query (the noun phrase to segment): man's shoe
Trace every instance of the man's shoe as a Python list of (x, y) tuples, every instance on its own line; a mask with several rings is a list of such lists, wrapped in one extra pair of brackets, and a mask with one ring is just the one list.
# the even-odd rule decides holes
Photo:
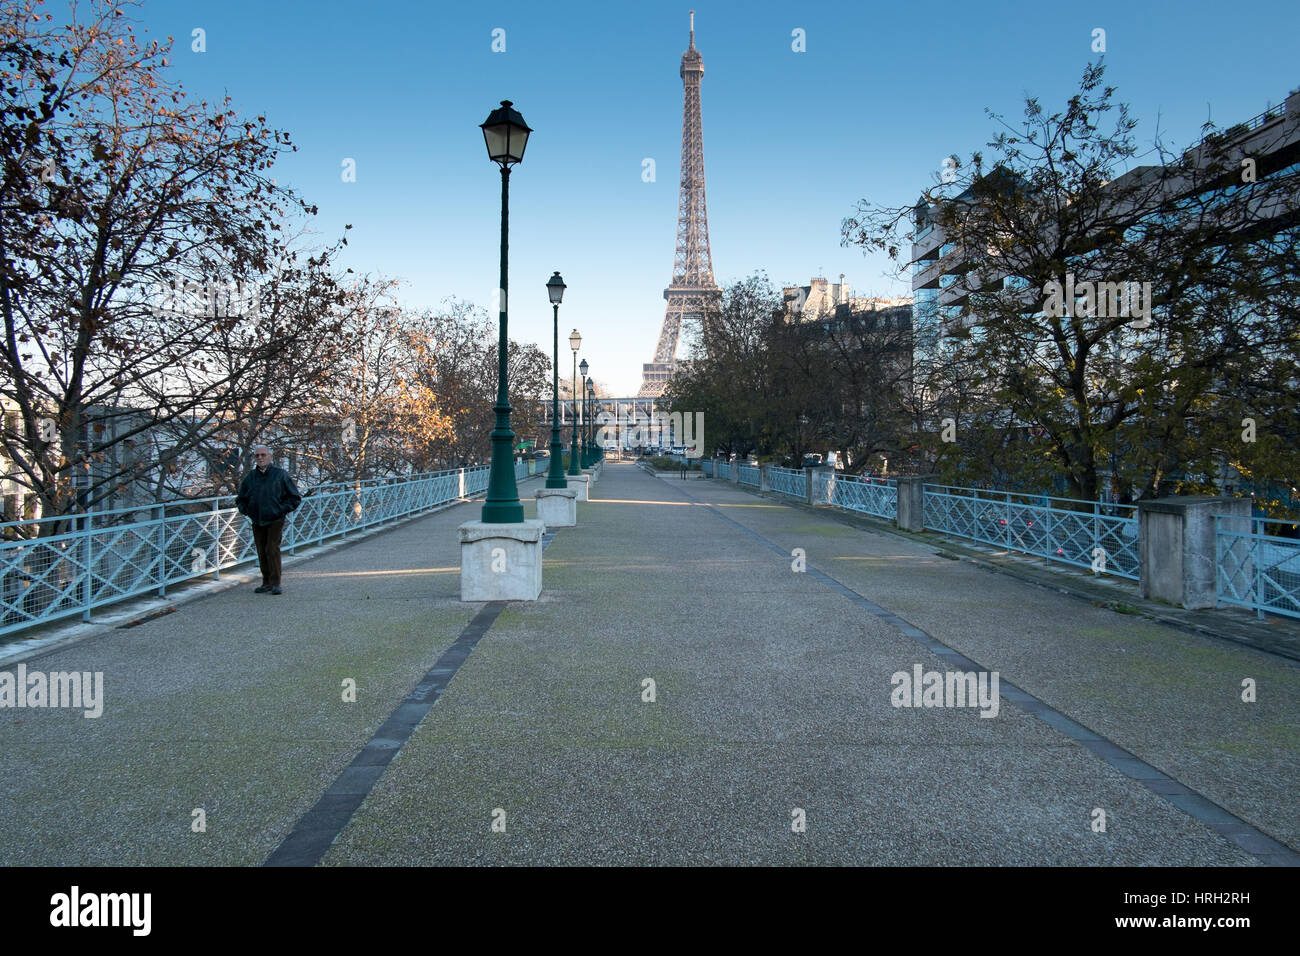
[(280, 587), (276, 586), (269, 589), (269, 592), (273, 595), (279, 595), (283, 593)]
[(259, 587), (255, 588), (254, 593), (266, 593), (272, 590), (270, 587), (264, 585)]

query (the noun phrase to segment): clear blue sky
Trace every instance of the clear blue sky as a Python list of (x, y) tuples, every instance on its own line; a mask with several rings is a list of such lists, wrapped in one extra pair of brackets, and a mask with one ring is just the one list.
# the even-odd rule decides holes
[[(511, 335), (551, 348), (551, 314), (543, 283), (558, 268), (569, 286), (561, 312), (561, 339), (576, 325), (595, 376), (621, 394), (634, 394), (657, 339), (674, 252), (682, 105), (679, 63), (688, 40), (688, 8), (696, 9), (696, 42), (705, 64), (702, 95), (709, 217), (715, 275), (721, 285), (763, 269), (778, 286), (843, 273), (858, 294), (907, 292), (885, 276), (885, 264), (839, 245), (839, 223), (860, 198), (900, 206), (934, 181), (944, 156), (981, 148), (993, 132), (985, 106), (1018, 121), (1026, 92), (1056, 109), (1074, 89), (1092, 53), (1092, 29), (1105, 28), (1107, 80), (1133, 109), (1144, 142), (1159, 128), (1177, 146), (1188, 144), (1208, 117), (1225, 126), (1256, 115), (1300, 85), (1300, 5), (1294, 0), (1263, 0), (1236, 7), (1199, 0), (945, 3), (826, 2), (755, 0), (660, 2), (339, 2), (335, 0), (145, 0), (140, 18), (150, 37), (174, 36), (173, 77), (200, 98), (230, 94), (237, 108), (289, 131), (300, 150), (277, 166), (275, 175), (321, 208), (312, 225), (328, 243), (352, 223), (345, 265), (406, 280), (403, 300), (414, 307), (434, 306), (448, 296), (488, 307), (498, 279), (499, 175), (487, 158), (478, 126), (501, 99), (510, 98), (536, 132), (511, 179)], [(343, 159), (356, 159), (356, 183), (341, 181)], [(191, 52), (191, 32), (206, 30), (206, 53)], [(642, 159), (656, 160), (657, 181), (642, 182)], [(806, 53), (791, 50), (794, 29), (806, 31)], [(505, 29), (506, 52), (491, 51), (495, 28)]]

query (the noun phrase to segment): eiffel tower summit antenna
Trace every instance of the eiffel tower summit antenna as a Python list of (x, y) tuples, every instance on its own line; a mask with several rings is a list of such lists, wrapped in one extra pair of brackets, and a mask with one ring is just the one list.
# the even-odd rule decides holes
[(683, 84), (683, 113), (681, 170), (676, 248), (672, 278), (664, 294), (667, 305), (653, 362), (643, 365), (643, 382), (637, 397), (658, 398), (675, 371), (677, 346), (683, 321), (703, 323), (706, 316), (720, 311), (721, 291), (714, 282), (709, 241), (705, 187), (700, 89), (704, 69), (701, 55), (694, 44), (694, 11), (690, 11), (690, 43), (681, 60), (680, 74)]

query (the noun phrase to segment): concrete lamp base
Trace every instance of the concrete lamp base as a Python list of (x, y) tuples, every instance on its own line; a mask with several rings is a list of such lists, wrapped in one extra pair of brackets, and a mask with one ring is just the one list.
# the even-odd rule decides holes
[(588, 482), (589, 476), (585, 474), (575, 476), (573, 475), (567, 475), (568, 489), (576, 491), (577, 495), (576, 501), (588, 501)]
[(547, 528), (572, 527), (577, 526), (577, 491), (569, 487), (560, 489), (554, 488), (540, 488), (535, 493), (538, 517)]
[(527, 519), (520, 523), (486, 523), (476, 520), (460, 525), (458, 529), (461, 557), (461, 602), (537, 600), (542, 589), (542, 536), (546, 527), (542, 520)]

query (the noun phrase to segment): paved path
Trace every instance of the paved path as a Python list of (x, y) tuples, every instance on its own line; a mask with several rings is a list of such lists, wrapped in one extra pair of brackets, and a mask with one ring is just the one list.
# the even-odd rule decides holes
[[(546, 553), (543, 600), (502, 608), (323, 856), (324, 865), (481, 863), (1252, 864), (1291, 860), (1249, 824), (1296, 849), (1300, 844), (1294, 793), (1300, 762), (1300, 671), (1278, 659), (1081, 603), (935, 554), (936, 549), (740, 492), (722, 483), (659, 481), (628, 465), (611, 465), (580, 512), (581, 527), (559, 530)], [(254, 595), (250, 586), (184, 605), (175, 613), (26, 661), (28, 669), (104, 671), (106, 704), (98, 720), (59, 710), (0, 710), (0, 864), (260, 864), (266, 861), (419, 686), (483, 607), (459, 604), (456, 525), (478, 515), (477, 502), (420, 519), (287, 570), (283, 597)], [(997, 718), (980, 718), (977, 708), (893, 708), (890, 677), (895, 671), (964, 669), (969, 663), (1000, 672), (1004, 695)], [(1190, 814), (1135, 779), (1157, 767)], [(1241, 678), (1257, 680), (1259, 702), (1240, 701)], [(804, 548), (810, 573), (791, 570), (792, 549)], [(1091, 830), (1094, 809), (1106, 810), (1106, 833)], [(342, 701), (345, 678), (357, 681), (356, 703)], [(794, 810), (805, 811), (807, 832), (791, 832)], [(642, 701), (644, 679), (655, 680), (656, 701)], [(205, 811), (206, 832), (192, 832), (195, 809)], [(1186, 796), (1190, 787), (1228, 812)]]

